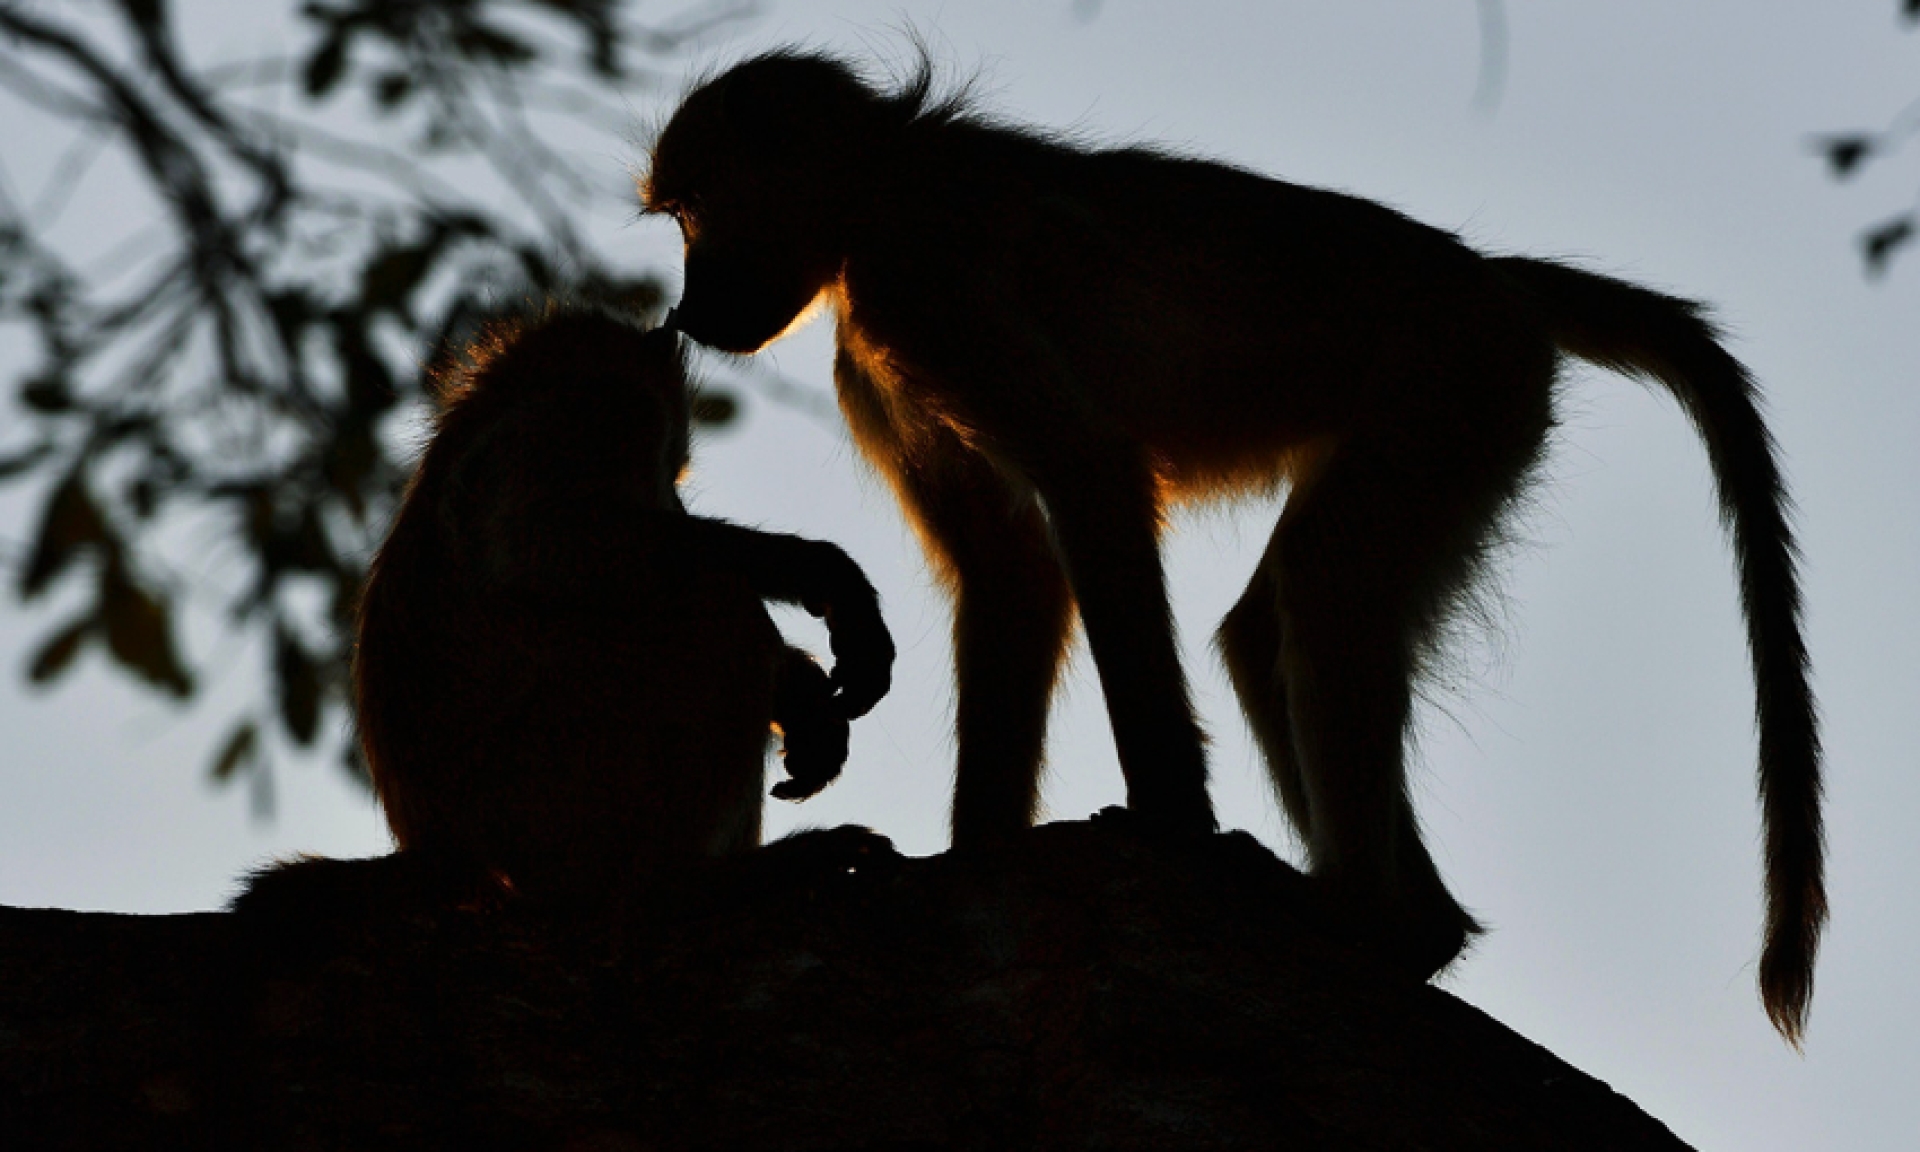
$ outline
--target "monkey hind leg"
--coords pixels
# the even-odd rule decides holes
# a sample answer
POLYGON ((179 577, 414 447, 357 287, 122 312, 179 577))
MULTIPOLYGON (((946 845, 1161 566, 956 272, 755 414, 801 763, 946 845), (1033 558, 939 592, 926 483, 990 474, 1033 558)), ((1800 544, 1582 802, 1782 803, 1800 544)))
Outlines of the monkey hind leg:
POLYGON ((260 868, 247 875, 245 888, 229 903, 229 911, 250 921, 351 919, 368 915, 446 906, 497 895, 497 882, 485 869, 469 861, 430 851, 400 850, 384 856, 354 859, 299 856, 260 868))
POLYGON ((1247 589, 1222 621, 1215 642, 1245 716, 1261 751, 1271 779, 1287 815, 1303 843, 1312 841, 1312 810, 1294 747, 1285 677, 1281 662, 1282 637, 1277 584, 1270 564, 1264 558, 1247 589))
MULTIPOLYGON (((1222 623, 1216 641, 1240 703, 1287 816, 1315 861, 1315 872, 1330 882, 1332 926, 1382 946, 1414 979, 1424 979, 1449 965, 1481 927, 1451 896, 1427 854, 1405 794, 1372 797, 1358 804, 1390 813, 1390 827, 1363 837, 1337 821, 1325 833, 1315 825, 1315 794, 1321 804, 1354 803, 1354 799, 1324 785, 1312 790, 1296 746, 1284 660, 1279 589, 1271 564, 1263 562, 1253 581, 1222 623), (1330 865, 1331 858, 1365 856, 1376 838, 1394 855, 1377 874, 1330 865)), ((1396 777, 1403 770, 1398 762, 1383 774, 1396 777)))
POLYGON ((1348 439, 1294 491, 1268 557, 1279 606, 1282 678, 1306 807, 1311 864, 1366 934, 1383 945, 1397 964, 1425 978, 1449 964, 1480 927, 1448 891, 1420 836, 1407 788, 1405 758, 1416 676, 1438 640, 1449 613, 1469 596, 1502 520, 1539 460, 1550 421, 1550 365, 1535 388, 1448 391, 1446 421, 1433 413, 1416 434, 1377 432, 1348 439))

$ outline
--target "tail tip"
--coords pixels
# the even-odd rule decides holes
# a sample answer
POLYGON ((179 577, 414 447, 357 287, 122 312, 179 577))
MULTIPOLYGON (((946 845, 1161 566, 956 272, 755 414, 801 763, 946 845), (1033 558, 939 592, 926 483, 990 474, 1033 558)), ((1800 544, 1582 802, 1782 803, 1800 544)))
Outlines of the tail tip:
POLYGON ((1804 1054, 1804 1040, 1813 992, 1813 975, 1810 957, 1797 957, 1786 960, 1770 954, 1763 957, 1760 982, 1761 999, 1770 1022, 1786 1043, 1797 1053, 1804 1054))

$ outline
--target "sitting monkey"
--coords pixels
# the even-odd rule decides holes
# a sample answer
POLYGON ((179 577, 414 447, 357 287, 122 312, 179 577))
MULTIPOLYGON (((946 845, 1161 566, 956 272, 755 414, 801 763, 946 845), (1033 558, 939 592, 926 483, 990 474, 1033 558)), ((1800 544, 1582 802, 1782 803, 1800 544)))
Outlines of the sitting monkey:
POLYGON ((603 903, 656 865, 740 853, 759 845, 768 735, 780 729, 788 775, 772 792, 799 801, 836 778, 847 753, 848 720, 865 713, 888 689, 893 648, 870 583, 839 547, 688 515, 676 489, 689 461, 690 392, 676 336, 589 311, 559 310, 529 324, 491 331, 438 383, 442 412, 364 590, 353 665, 359 736, 399 853, 388 862, 311 861, 264 873, 235 905, 242 912, 296 902, 340 875, 379 885, 363 862, 426 881, 458 899, 496 882, 517 896, 565 906, 603 903), (762 601, 798 603, 828 622, 836 663, 832 676, 781 638, 762 601))
POLYGON ((1150 147, 1107 148, 1006 123, 932 91, 927 69, 890 92, 828 55, 782 50, 747 60, 695 87, 659 133, 642 189, 646 210, 675 218, 685 241, 685 290, 669 322, 693 339, 734 354, 754 353, 821 304, 836 314, 836 391, 857 445, 898 494, 953 598, 958 760, 951 826, 957 846, 1000 843, 1035 819, 1048 707, 1076 612, 1100 676, 1133 819, 1167 835, 1198 836, 1214 829, 1204 748, 1175 643, 1157 541, 1166 508, 1178 501, 1288 490, 1287 505, 1249 586, 1220 629, 1219 646, 1284 808, 1304 839, 1316 877, 1401 967, 1424 978, 1452 961, 1479 926, 1447 889, 1420 837, 1404 772, 1414 688, 1539 465, 1552 426, 1561 363, 1570 356, 1643 377, 1673 395, 1702 435, 1735 552, 1756 686, 1767 905, 1760 987, 1771 1020, 1791 1042, 1805 1020, 1824 915, 1819 742, 1785 488, 1753 383, 1696 304, 1550 260, 1488 256, 1380 204, 1150 147))

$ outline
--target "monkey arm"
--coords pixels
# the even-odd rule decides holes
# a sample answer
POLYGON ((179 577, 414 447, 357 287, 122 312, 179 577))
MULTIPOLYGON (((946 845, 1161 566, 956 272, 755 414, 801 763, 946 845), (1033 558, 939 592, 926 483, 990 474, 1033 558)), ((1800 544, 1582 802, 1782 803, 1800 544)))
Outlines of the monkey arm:
POLYGON ((796 604, 827 622, 835 665, 830 681, 836 691, 835 705, 848 719, 864 715, 889 690, 895 649, 879 609, 878 595, 857 564, 833 544, 754 529, 658 507, 597 490, 586 500, 571 492, 563 498, 528 501, 498 501, 477 537, 488 542, 464 561, 502 585, 542 598, 625 610, 636 591, 676 578, 689 562, 743 581, 759 598, 796 604))
POLYGON ((841 713, 851 719, 865 714, 889 690, 895 649, 880 611, 878 596, 862 570, 843 550, 829 543, 762 531, 707 518, 688 517, 679 529, 688 535, 690 544, 711 561, 741 575, 761 598, 798 605, 827 624, 836 665, 830 678, 841 713))

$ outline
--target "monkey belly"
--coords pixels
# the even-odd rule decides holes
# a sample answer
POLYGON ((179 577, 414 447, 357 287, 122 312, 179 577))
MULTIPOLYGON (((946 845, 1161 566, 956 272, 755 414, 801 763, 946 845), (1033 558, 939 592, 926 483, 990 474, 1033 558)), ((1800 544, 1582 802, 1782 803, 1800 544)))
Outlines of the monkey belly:
POLYGON ((648 603, 608 619, 603 613, 492 613, 497 644, 465 647, 465 668, 446 667, 440 682, 465 697, 435 711, 441 716, 482 718, 439 733, 425 745, 441 749, 429 770, 408 774, 405 800, 412 834, 407 846, 445 850, 501 871, 530 896, 583 896, 660 862, 743 850, 758 844, 775 675, 784 644, 760 601, 735 581, 687 576, 653 592, 648 603))
MULTIPOLYGON (((1154 367, 1162 358, 1160 349, 1148 349, 1130 362, 1105 348, 1098 359, 1074 377, 1101 380, 1113 395, 1071 399, 1068 405, 1099 413, 1097 419, 1071 430, 1141 458, 1154 476, 1162 504, 1225 497, 1274 495, 1283 487, 1299 456, 1332 443, 1331 420, 1301 418, 1282 381, 1268 380, 1263 388, 1242 386, 1261 395, 1243 417, 1215 398, 1167 385, 1187 378, 1181 371, 1153 380, 1154 367)), ((1026 462, 1068 449, 1070 445, 1032 435, 1033 428, 999 421, 980 411, 969 382, 915 369, 913 356, 883 346, 844 314, 838 327, 836 389, 858 447, 881 471, 938 457, 942 444, 959 444, 986 459, 1012 488, 1030 496, 1034 486, 1026 462)))

